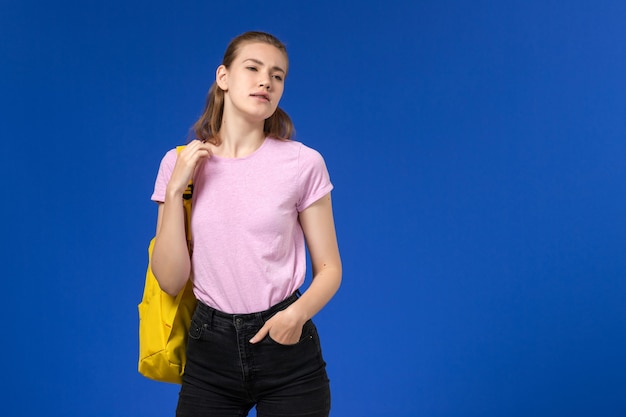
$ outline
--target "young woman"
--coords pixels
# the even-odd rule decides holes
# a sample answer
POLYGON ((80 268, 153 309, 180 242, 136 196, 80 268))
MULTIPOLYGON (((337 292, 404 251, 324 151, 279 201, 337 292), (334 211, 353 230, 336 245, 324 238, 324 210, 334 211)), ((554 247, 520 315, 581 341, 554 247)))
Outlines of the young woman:
POLYGON ((342 270, 333 219, 330 192, 332 188, 324 161, 318 152, 289 138, 294 130, 289 116, 278 107, 288 70, 286 47, 272 35, 260 32, 247 32, 233 39, 228 46, 209 93, 203 114, 192 128, 196 136, 178 156, 173 149, 165 155, 160 166, 152 199, 158 203, 157 231, 151 267, 163 291, 175 296, 191 278, 198 302, 189 333, 186 366, 178 402, 177 416, 245 416, 255 404, 258 416, 328 416, 330 407, 329 384, 317 332, 311 318, 327 304, 340 286, 342 270), (191 257, 186 243, 182 194, 191 178, 194 183, 192 217, 193 252, 191 257), (309 250, 313 280, 303 295, 298 290, 305 278, 306 260, 305 247, 309 250))

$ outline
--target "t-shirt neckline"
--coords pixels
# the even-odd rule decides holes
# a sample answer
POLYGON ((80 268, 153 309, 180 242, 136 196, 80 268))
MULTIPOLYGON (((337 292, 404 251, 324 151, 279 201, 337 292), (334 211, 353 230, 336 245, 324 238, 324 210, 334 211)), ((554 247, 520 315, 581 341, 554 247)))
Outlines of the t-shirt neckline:
POLYGON ((259 154, 271 139, 268 137, 266 137, 258 148, 251 153, 245 156, 241 157, 226 157, 214 155, 210 158, 222 162, 231 162, 235 163, 235 162, 248 160, 254 157, 259 154))

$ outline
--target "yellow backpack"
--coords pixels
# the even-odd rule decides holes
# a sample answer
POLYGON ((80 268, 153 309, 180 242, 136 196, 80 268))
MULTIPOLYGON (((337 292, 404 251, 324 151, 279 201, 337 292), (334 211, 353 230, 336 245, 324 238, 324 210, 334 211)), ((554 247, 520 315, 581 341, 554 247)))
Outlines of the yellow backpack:
MULTIPOLYGON (((151 270, 149 262, 142 301, 138 306, 139 312, 139 358, 138 367, 139 373, 148 378, 162 382, 181 383, 186 359, 186 346, 188 331, 197 302, 192 290, 193 284, 189 279, 184 288, 177 296, 173 297, 162 291, 151 270)), ((191 230, 190 225, 193 184, 190 182, 183 196, 187 242, 191 254, 191 230)), ((149 244, 148 253, 150 263, 154 242, 154 237, 149 244)), ((185 146, 180 146, 176 148, 178 152, 185 146)))

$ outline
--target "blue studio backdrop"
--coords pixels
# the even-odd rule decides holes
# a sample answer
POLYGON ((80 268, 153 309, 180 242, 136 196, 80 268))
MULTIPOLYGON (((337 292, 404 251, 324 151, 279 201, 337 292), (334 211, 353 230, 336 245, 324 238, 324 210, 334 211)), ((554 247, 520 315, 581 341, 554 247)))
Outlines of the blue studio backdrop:
POLYGON ((626 197, 626 3, 622 1, 351 1, 285 2, 184 0, 177 2, 133 0, 85 1, 0 0, 0 166, 3 186, 1 234, 4 295, 1 353, 4 359, 3 416, 170 416, 174 411, 179 387, 147 380, 137 373, 137 308, 143 288, 148 242, 155 230, 156 205, 149 200, 160 160, 167 150, 185 141, 189 128, 198 116, 229 39, 246 30, 270 31, 286 42, 291 63, 282 106, 296 122, 297 139, 323 153, 334 184, 333 201, 344 270, 343 286, 329 305, 316 317, 333 390, 332 416, 379 417, 624 416, 626 412, 626 197))

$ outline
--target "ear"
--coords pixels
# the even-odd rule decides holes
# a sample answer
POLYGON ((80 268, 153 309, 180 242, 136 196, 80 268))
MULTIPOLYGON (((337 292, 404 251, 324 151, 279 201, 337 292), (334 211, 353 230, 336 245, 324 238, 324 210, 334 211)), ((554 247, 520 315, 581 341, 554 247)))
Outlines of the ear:
POLYGON ((223 65, 221 65, 217 68, 216 73, 216 82, 219 88, 225 91, 229 90, 228 89, 228 69, 223 65))

